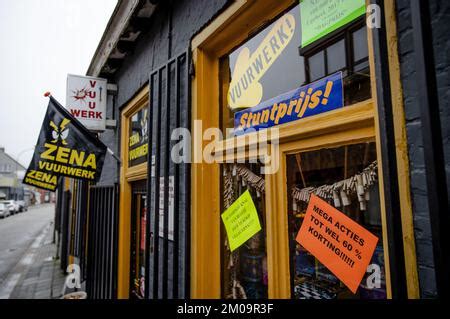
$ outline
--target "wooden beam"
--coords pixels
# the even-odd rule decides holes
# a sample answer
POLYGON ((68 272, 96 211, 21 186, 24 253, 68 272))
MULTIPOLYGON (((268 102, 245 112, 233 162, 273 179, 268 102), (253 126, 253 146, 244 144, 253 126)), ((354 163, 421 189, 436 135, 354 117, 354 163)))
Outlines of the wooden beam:
POLYGON ((108 23, 108 24, 88 69, 86 75, 93 76, 98 76, 101 72, 103 67, 106 63, 111 53, 116 46, 119 39, 124 30, 127 26, 132 16, 139 4, 139 0, 130 0, 128 1, 119 1, 108 23))

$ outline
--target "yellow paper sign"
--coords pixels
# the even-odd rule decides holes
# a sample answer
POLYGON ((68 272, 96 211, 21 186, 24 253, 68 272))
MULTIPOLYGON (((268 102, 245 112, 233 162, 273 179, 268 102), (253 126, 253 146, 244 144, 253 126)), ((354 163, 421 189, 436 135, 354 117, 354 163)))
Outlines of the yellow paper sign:
POLYGON ((231 251, 234 251, 261 230, 261 226, 259 220, 257 211, 250 194, 248 190, 238 198, 221 216, 225 226, 231 251))

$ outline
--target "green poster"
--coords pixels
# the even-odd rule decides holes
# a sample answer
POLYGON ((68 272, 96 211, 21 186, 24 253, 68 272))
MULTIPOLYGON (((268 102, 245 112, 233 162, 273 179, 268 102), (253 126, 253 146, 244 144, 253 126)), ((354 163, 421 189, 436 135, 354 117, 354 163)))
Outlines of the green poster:
POLYGON ((233 251, 239 247, 261 230, 261 226, 259 220, 257 211, 250 194, 248 190, 240 196, 221 216, 226 230, 231 251, 233 251))
POLYGON ((302 36, 302 47, 305 47, 354 20, 364 14, 366 10, 365 5, 365 0, 302 0, 300 6, 302 36))

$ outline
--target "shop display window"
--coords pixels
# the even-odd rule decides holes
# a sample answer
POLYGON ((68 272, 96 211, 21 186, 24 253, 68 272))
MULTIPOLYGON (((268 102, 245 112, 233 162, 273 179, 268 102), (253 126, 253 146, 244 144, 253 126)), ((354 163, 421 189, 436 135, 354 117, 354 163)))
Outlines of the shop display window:
MULTIPOLYGON (((219 71, 220 99, 221 110, 220 119, 223 132, 234 127, 234 113, 242 109, 256 106, 261 103, 289 91, 323 78, 339 71, 343 73, 344 83, 344 105, 349 106, 370 99, 371 93, 367 29, 364 22, 364 17, 361 17, 315 44, 304 48, 300 48, 301 36, 300 5, 296 5, 235 49, 220 59, 219 71), (292 36, 285 47, 271 46, 269 39, 280 22, 284 20, 287 16, 292 17, 294 23, 292 36), (265 58, 264 52, 272 63, 265 69, 258 81, 261 89, 245 89, 251 86, 252 76, 259 70, 251 67, 258 65, 252 54, 257 54, 262 52, 261 60, 265 58), (234 96, 244 96, 247 103, 230 107, 229 96, 230 91, 234 96), (249 72, 247 77, 240 75, 249 72), (265 45, 266 51, 260 51, 265 45), (250 62, 250 68, 246 69, 250 62)), ((284 40, 275 38, 273 43, 277 44, 284 40)), ((225 135, 229 137, 233 136, 232 130, 225 135)))
POLYGON ((268 277, 267 268, 265 207, 264 180, 254 172, 259 172, 259 165, 229 164, 231 165, 222 165, 222 206, 224 211, 247 190, 249 191, 258 213, 259 220, 262 230, 257 233, 240 247, 231 253, 226 233, 222 224, 222 297, 228 299, 262 299, 268 297, 268 277))
MULTIPOLYGON (((226 139, 233 137, 234 115, 241 110, 254 107, 283 94, 338 72, 342 72, 344 105, 348 107, 371 99, 371 87, 367 30, 362 16, 305 48, 301 48, 301 36, 300 5, 297 4, 249 34, 248 39, 219 59, 219 100, 220 104, 219 123, 226 139), (260 76, 254 77, 258 64, 257 55, 266 61, 266 66, 260 76), (276 34, 280 35, 280 23, 284 26, 286 33, 284 40, 276 38, 276 34)), ((356 194, 346 190, 334 196, 332 191, 322 198, 379 238, 371 263, 379 266, 380 284, 377 288, 364 286, 370 273, 367 273, 355 295, 335 276, 311 254, 300 246, 295 240, 308 204, 307 195, 302 202, 294 194, 315 188, 322 189, 326 186, 369 172, 376 175, 377 170, 375 142, 287 155, 286 167, 287 189, 287 194, 281 194, 288 200, 289 257, 290 263, 291 297, 303 299, 312 298, 340 299, 345 298, 386 299, 386 291, 380 205, 376 176, 368 184, 363 184, 364 194, 356 194)), ((248 189, 257 208, 262 230, 231 254, 223 224, 221 232, 221 276, 222 298, 264 298, 268 297, 267 250, 265 220, 268 214, 286 214, 283 210, 276 212, 266 212, 264 190, 257 187, 258 183, 264 185, 264 176, 259 174, 259 164, 222 164, 221 197, 222 195, 221 211, 222 213, 248 189)), ((322 124, 331 127, 333 122, 322 124)), ((295 136, 291 136, 289 141, 295 141, 295 136)), ((282 185, 270 185, 275 188, 282 185)), ((297 123, 301 125, 301 118, 297 123)))
POLYGON ((385 271, 383 253, 381 215, 377 176, 377 168, 375 143, 362 143, 364 144, 348 145, 331 149, 323 149, 309 152, 292 154, 287 156, 288 214, 289 228, 290 258, 292 297, 298 299, 386 299, 385 271), (370 264, 379 271, 376 276, 379 281, 373 285, 372 277, 368 280, 372 272, 367 272, 360 285, 355 295, 349 289, 311 254, 295 240, 304 218, 310 197, 312 193, 317 195, 373 234, 378 238, 378 243, 370 264))

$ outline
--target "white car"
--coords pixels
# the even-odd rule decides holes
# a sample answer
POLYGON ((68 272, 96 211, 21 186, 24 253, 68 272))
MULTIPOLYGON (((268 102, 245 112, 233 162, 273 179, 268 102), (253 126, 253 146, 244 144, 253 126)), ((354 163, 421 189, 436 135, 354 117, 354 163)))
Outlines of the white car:
POLYGON ((2 201, 9 209, 10 212, 13 216, 13 214, 17 214, 20 210, 20 208, 18 204, 15 200, 4 200, 6 201, 2 201))
POLYGON ((26 211, 28 210, 28 206, 24 200, 18 200, 17 203, 19 206, 19 211, 22 212, 26 211))
POLYGON ((0 202, 0 218, 2 218, 2 219, 7 217, 10 216, 10 211, 8 207, 8 205, 7 205, 2 202, 0 202))

